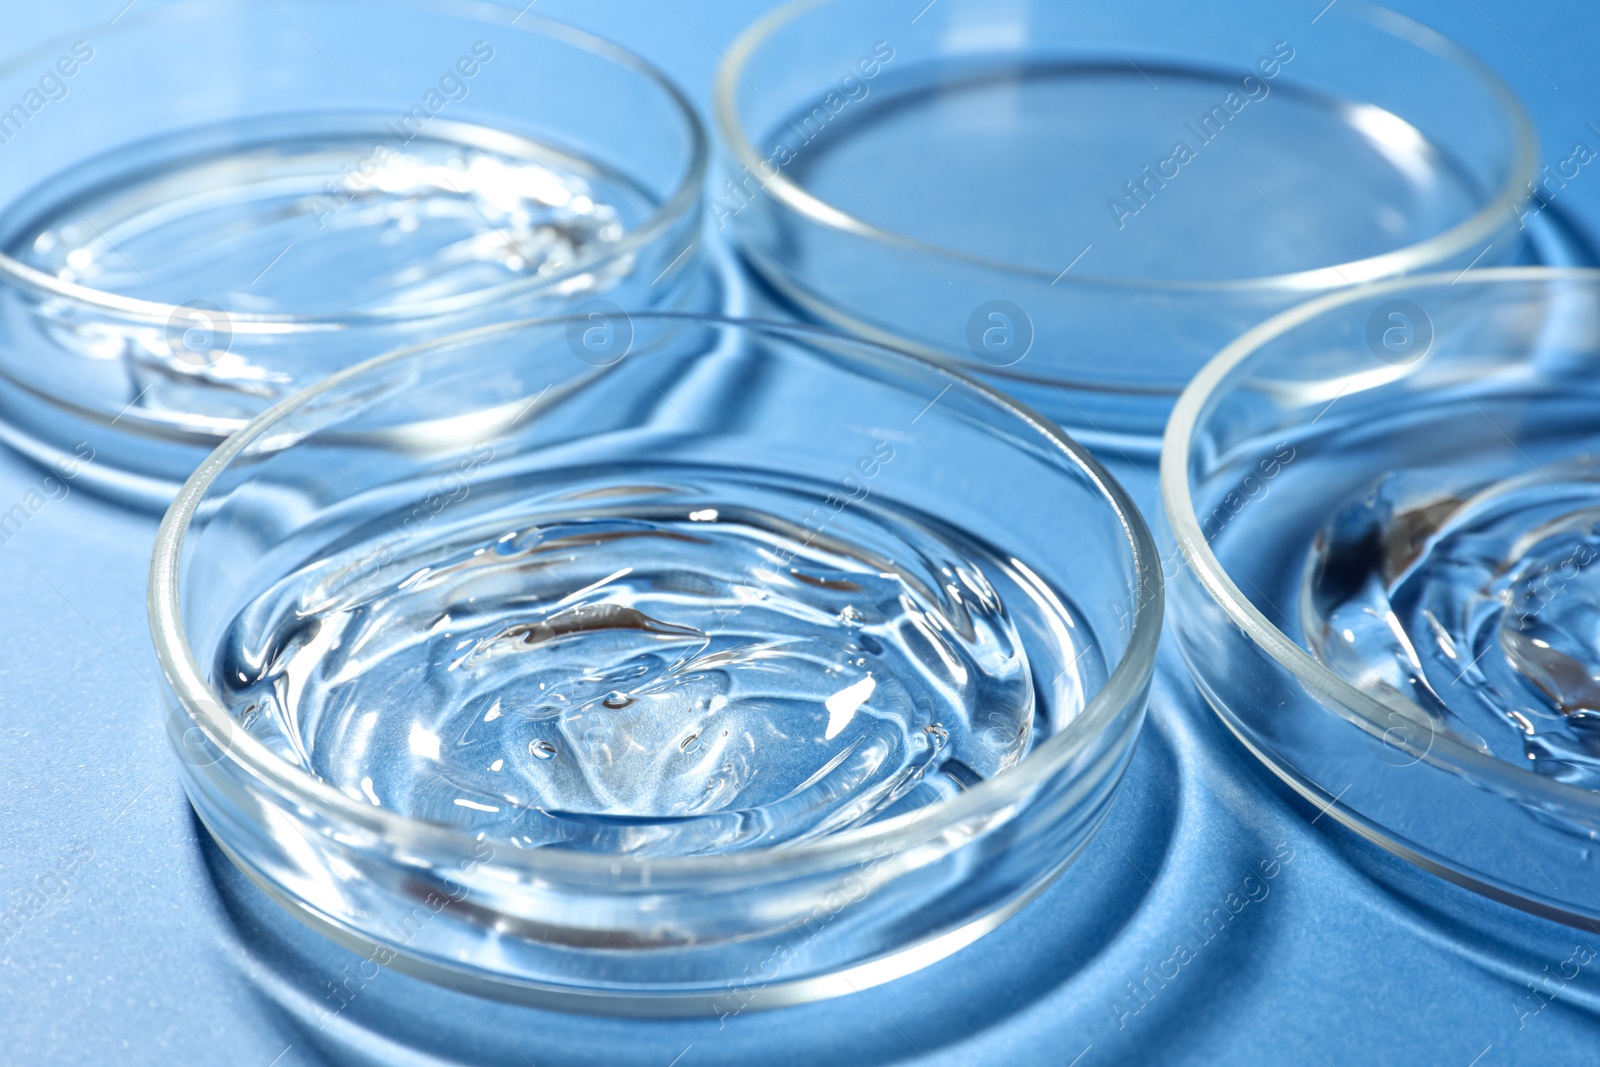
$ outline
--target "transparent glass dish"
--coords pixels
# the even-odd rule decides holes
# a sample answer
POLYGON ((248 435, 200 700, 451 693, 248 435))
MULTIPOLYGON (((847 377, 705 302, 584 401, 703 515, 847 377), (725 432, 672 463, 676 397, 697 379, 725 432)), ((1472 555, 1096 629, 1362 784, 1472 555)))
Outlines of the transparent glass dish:
POLYGON ((195 809, 233 861, 290 911, 378 962, 494 995, 565 1008, 635 1014, 729 1013, 845 993, 911 971, 960 948, 1024 905, 1078 854, 1106 812, 1139 733, 1160 625, 1161 593, 1148 531, 1124 493, 1084 451, 1044 420, 955 372, 869 343, 801 326, 647 314, 569 317, 487 327, 385 356, 336 375, 263 413, 212 455, 180 491, 159 532, 149 585, 154 644, 173 693, 168 726, 195 809))
POLYGON ((1600 916, 1596 687, 1600 506, 1594 463, 1600 452, 1600 271, 1503 268, 1400 280, 1322 298, 1257 326, 1209 363, 1180 398, 1163 446, 1161 490, 1175 545, 1166 560, 1177 642, 1200 689, 1221 717, 1259 758, 1330 816, 1431 871, 1537 913, 1586 926, 1600 916))
POLYGON ((3 61, 0 92, 25 104, 0 120, 7 164, 0 176, 0 436, 43 462, 71 459, 80 443, 95 453, 85 476, 131 499, 164 504, 200 460, 251 416, 328 373, 423 339, 494 321, 561 313, 595 298, 641 307, 710 310, 696 249, 705 153, 704 131, 683 95, 654 68, 612 44, 530 12, 470 2, 141 0, 105 23, 3 61))
POLYGON ((1152 455, 1176 395, 1204 362, 1247 328, 1318 293, 1419 270, 1516 261, 1538 158, 1531 122, 1511 92, 1485 65, 1433 31, 1388 10, 1354 2, 1312 6, 1253 0, 1212 7, 1202 19, 1177 19, 1151 3, 945 0, 910 10, 898 0, 796 1, 757 21, 730 50, 716 82, 716 121, 731 158, 708 209, 763 277, 810 316, 956 363, 1066 425, 1084 442, 1152 455))

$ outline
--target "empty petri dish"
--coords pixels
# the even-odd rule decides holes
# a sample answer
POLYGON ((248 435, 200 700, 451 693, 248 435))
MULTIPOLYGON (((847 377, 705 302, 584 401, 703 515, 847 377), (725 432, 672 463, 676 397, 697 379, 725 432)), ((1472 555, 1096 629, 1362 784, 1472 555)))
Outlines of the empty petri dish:
POLYGON ((557 22, 480 3, 145 0, 102 24, 3 62, 0 96, 24 102, 0 118, 7 161, 0 192, 0 436, 34 457, 55 462, 92 449, 88 477, 129 498, 165 502, 205 455, 251 416, 328 373, 422 339, 493 321, 560 312, 597 298, 641 307, 700 308, 707 300, 695 253, 705 150, 703 131, 685 97, 655 69, 614 45, 557 22))
POLYGON ((207 460, 178 495, 159 532, 149 591, 155 645, 174 694, 168 726, 195 808, 233 861, 290 910, 341 941, 426 976, 551 1006, 636 1014, 715 1013, 828 997, 898 976, 959 949, 1023 905, 1075 857, 1107 810, 1140 729, 1162 600, 1148 531, 1123 492, 1080 448, 1041 418, 946 368, 816 328, 668 315, 616 315, 502 324, 428 343, 344 371, 258 417, 207 460))
POLYGON ((1322 298, 1257 326, 1207 365, 1179 401, 1165 443, 1160 480, 1176 548, 1167 557, 1178 645, 1206 698, 1251 750, 1315 804, 1368 837, 1437 873, 1538 913, 1585 925, 1600 915, 1600 882, 1594 878, 1600 830, 1600 565, 1600 422, 1600 271, 1503 268, 1395 281, 1322 298))
POLYGON ((795 0, 754 24, 731 49, 717 80, 716 118, 731 158, 709 210, 764 278, 810 316, 957 363, 1070 427, 1083 441, 1150 455, 1179 391, 1204 362, 1248 327, 1322 292, 1433 267, 1495 266, 1524 254, 1523 229, 1537 161, 1530 121, 1508 88, 1478 60, 1416 21, 1358 2, 1307 5, 1248 0, 1184 21, 1144 3, 947 0, 923 5, 892 0, 850 3, 795 0))

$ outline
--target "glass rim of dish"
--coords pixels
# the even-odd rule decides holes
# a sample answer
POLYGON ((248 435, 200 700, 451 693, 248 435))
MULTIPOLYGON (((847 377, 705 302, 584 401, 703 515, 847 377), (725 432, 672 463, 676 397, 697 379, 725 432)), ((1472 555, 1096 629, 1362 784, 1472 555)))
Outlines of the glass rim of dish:
MULTIPOLYGON (((545 276, 516 279, 458 296, 341 315, 252 312, 228 308, 221 309, 234 333, 268 334, 339 331, 353 327, 412 321, 467 311, 488 304, 553 289, 604 262, 631 255, 650 245, 697 205, 710 158, 707 132, 689 98, 664 72, 635 53, 607 39, 564 22, 524 11, 520 14, 484 0, 324 0, 329 6, 405 8, 436 15, 455 15, 531 33, 587 52, 641 76, 659 91, 683 123, 688 142, 688 161, 670 196, 660 203, 646 220, 600 252, 545 276)), ((125 296, 95 287, 66 282, 0 251, 0 283, 92 308, 101 313, 145 323, 165 323, 185 305, 125 296)), ((217 10, 210 0, 169 0, 128 12, 113 33, 169 16, 174 9, 191 8, 213 15, 217 10)), ((0 77, 23 72, 81 36, 73 32, 55 37, 0 64, 0 77)))
MULTIPOLYGON (((1010 768, 960 794, 880 822, 873 822, 798 844, 701 855, 651 857, 542 848, 495 860, 495 866, 532 871, 553 869, 608 878, 623 859, 638 863, 663 876, 727 873, 730 860, 741 873, 824 864, 889 840, 905 845, 935 836, 961 821, 1003 807, 1057 772, 1137 698, 1153 672, 1165 599, 1154 540, 1134 501, 1096 459, 1052 422, 960 371, 905 351, 823 327, 787 322, 674 312, 629 312, 631 320, 694 323, 811 344, 853 361, 868 357, 851 353, 851 347, 891 364, 897 361, 946 379, 945 389, 967 389, 1030 429, 1041 445, 1058 451, 1106 501, 1108 516, 1116 518, 1132 558, 1133 599, 1126 647, 1102 686, 1070 721, 1010 768)), ((186 481, 158 527, 149 572, 147 606, 156 659, 184 710, 228 760, 298 804, 399 843, 470 853, 478 836, 441 823, 420 820, 357 800, 280 758, 255 736, 239 728, 208 681, 187 639, 181 602, 181 561, 186 534, 215 479, 252 444, 274 433, 283 419, 348 382, 385 367, 479 340, 531 329, 567 326, 571 316, 549 316, 493 324, 430 340, 375 357, 325 378, 259 414, 210 454, 186 481)))
POLYGON ((713 114, 719 133, 739 164, 761 175, 762 187, 786 207, 813 222, 883 244, 909 248, 923 254, 1009 274, 1077 286, 1199 292, 1228 292, 1261 290, 1316 291, 1379 280, 1414 271, 1472 248, 1499 229, 1504 212, 1514 209, 1526 199, 1524 191, 1539 172, 1538 142, 1533 119, 1511 87, 1475 54, 1427 25, 1367 0, 1351 0, 1339 5, 1338 16, 1363 18, 1381 32, 1406 40, 1467 72, 1486 88, 1502 109, 1512 131, 1513 157, 1507 180, 1478 211, 1449 228, 1422 241, 1357 260, 1280 274, 1227 279, 1187 280, 1101 276, 1079 273, 1058 275, 1050 270, 962 251, 881 228, 826 201, 788 178, 779 166, 770 177, 759 167, 766 162, 739 120, 739 92, 743 66, 797 16, 839 0, 789 0, 748 27, 730 47, 717 71, 713 92, 713 114))
MULTIPOLYGON (((1390 709, 1323 664, 1270 621, 1238 587, 1209 548, 1193 505, 1188 478, 1189 450, 1209 404, 1220 388, 1232 389, 1228 376, 1261 348, 1330 310, 1387 294, 1442 285, 1494 285, 1505 282, 1575 282, 1600 288, 1600 268, 1556 268, 1524 266, 1416 275, 1358 287, 1311 300, 1258 324, 1209 360, 1179 397, 1162 440, 1159 481, 1163 508, 1182 559, 1208 595, 1246 636, 1322 701, 1360 716, 1382 736, 1391 725, 1390 709)), ((1432 731, 1420 755, 1409 741, 1397 746, 1425 762, 1512 790, 1514 795, 1554 800, 1568 808, 1580 808, 1600 819, 1600 792, 1572 785, 1483 753, 1441 731, 1432 731)), ((1297 769, 1245 739, 1230 721, 1229 728, 1266 766, 1303 793, 1306 788, 1297 769)), ((1384 835, 1383 843, 1425 866, 1430 866, 1384 835)), ((1336 797, 1331 808, 1346 810, 1336 797)))

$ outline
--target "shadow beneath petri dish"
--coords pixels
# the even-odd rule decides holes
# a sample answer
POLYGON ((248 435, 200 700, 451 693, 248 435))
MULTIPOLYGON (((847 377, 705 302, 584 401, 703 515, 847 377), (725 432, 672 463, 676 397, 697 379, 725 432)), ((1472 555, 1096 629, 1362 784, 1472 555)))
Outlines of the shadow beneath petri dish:
MULTIPOLYGON (((1356 888, 1350 895, 1387 924, 1394 940, 1415 940, 1501 981, 1506 987, 1504 1019, 1521 1031, 1526 1018, 1559 1001, 1562 1011, 1587 1017, 1587 1027, 1600 1023, 1600 920, 1558 921, 1527 912, 1429 872, 1330 818, 1317 820, 1317 846, 1354 876, 1356 888)), ((1266 786, 1309 820, 1317 817, 1319 810, 1264 769, 1260 769, 1266 786)), ((1526 854, 1528 883, 1537 888, 1541 873, 1535 858, 1526 854)), ((1495 832, 1490 823, 1484 833, 1495 832)))
MULTIPOLYGON (((1563 1010, 1589 1016, 1591 1026, 1600 1021, 1600 921, 1565 924, 1527 913, 1436 876, 1370 842, 1330 819, 1323 828, 1324 844, 1370 887, 1364 896, 1406 934, 1433 945, 1505 983, 1510 988, 1506 1000, 1521 1014, 1537 1014, 1544 1005, 1560 1001, 1563 1010)), ((1538 881, 1533 870, 1529 881, 1538 881)))
POLYGON ((1553 202, 1543 202, 1541 207, 1524 216, 1524 247, 1521 255, 1513 261, 1521 265, 1539 265, 1553 267, 1582 268, 1600 266, 1600 244, 1568 212, 1553 202))
MULTIPOLYGON (((974 1037, 1054 996, 1100 965, 1138 921, 1161 880, 1183 807, 1184 777, 1170 731, 1150 721, 1107 820, 1078 861, 1041 897, 981 941, 914 975, 846 997, 788 1009, 683 1020, 632 1020, 557 1013, 480 998, 383 969, 325 939, 280 909, 235 868, 195 820, 206 867, 235 938, 240 977, 285 1021, 285 1037, 333 1064, 453 1064, 665 1066, 692 1046, 694 1062, 828 1063, 848 1067, 916 1058, 974 1037)), ((1101 995, 1083 1009, 1097 1029, 1109 1022, 1101 995)))

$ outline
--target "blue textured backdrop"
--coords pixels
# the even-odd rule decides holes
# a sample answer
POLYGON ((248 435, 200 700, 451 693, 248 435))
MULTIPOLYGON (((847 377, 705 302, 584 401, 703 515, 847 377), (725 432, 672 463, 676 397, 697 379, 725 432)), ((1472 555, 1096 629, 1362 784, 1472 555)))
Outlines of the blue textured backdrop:
MULTIPOLYGON (((323 1062, 693 1065, 716 1063, 980 1063, 1090 1065, 1115 1062, 1432 1063, 1594 1062, 1600 1055, 1600 937, 1533 920, 1423 875, 1359 842, 1286 793, 1244 755, 1200 704, 1169 655, 1134 767, 1103 832, 1062 882, 991 937, 914 977, 825 1005, 711 1021, 644 1023, 562 1016, 471 999, 387 972, 360 972, 359 961, 288 921, 231 870, 196 830, 163 738, 143 608, 144 575, 155 523, 77 491, 48 505, 0 547, 0 586, 8 612, 0 643, 0 913, 22 904, 0 936, 0 1061, 10 1063, 303 1065, 323 1062), (1223 903, 1250 873, 1267 888, 1235 913, 1223 903), (357 994, 341 1011, 326 987, 354 973, 357 994), (1201 922, 1221 905, 1227 921, 1201 922)), ((1434 0, 1397 5, 1478 51, 1521 93, 1538 120, 1546 159, 1554 164, 1579 140, 1600 147, 1599 11, 1583 0, 1434 0)), ((706 0, 540 0, 538 10, 609 35, 660 63, 704 105, 714 64, 740 27, 767 5, 706 0)), ((110 21, 126 0, 63 0, 48 7, 0 0, 7 44, 110 21)), ((1600 234, 1600 179, 1585 169, 1555 204, 1591 236, 1600 234)), ((0 452, 0 512, 41 484, 42 471, 0 452)), ((1118 471, 1143 505, 1154 506, 1153 472, 1118 471)), ((1199 6, 1173 1, 1168 18, 1200 18, 1199 6)))

